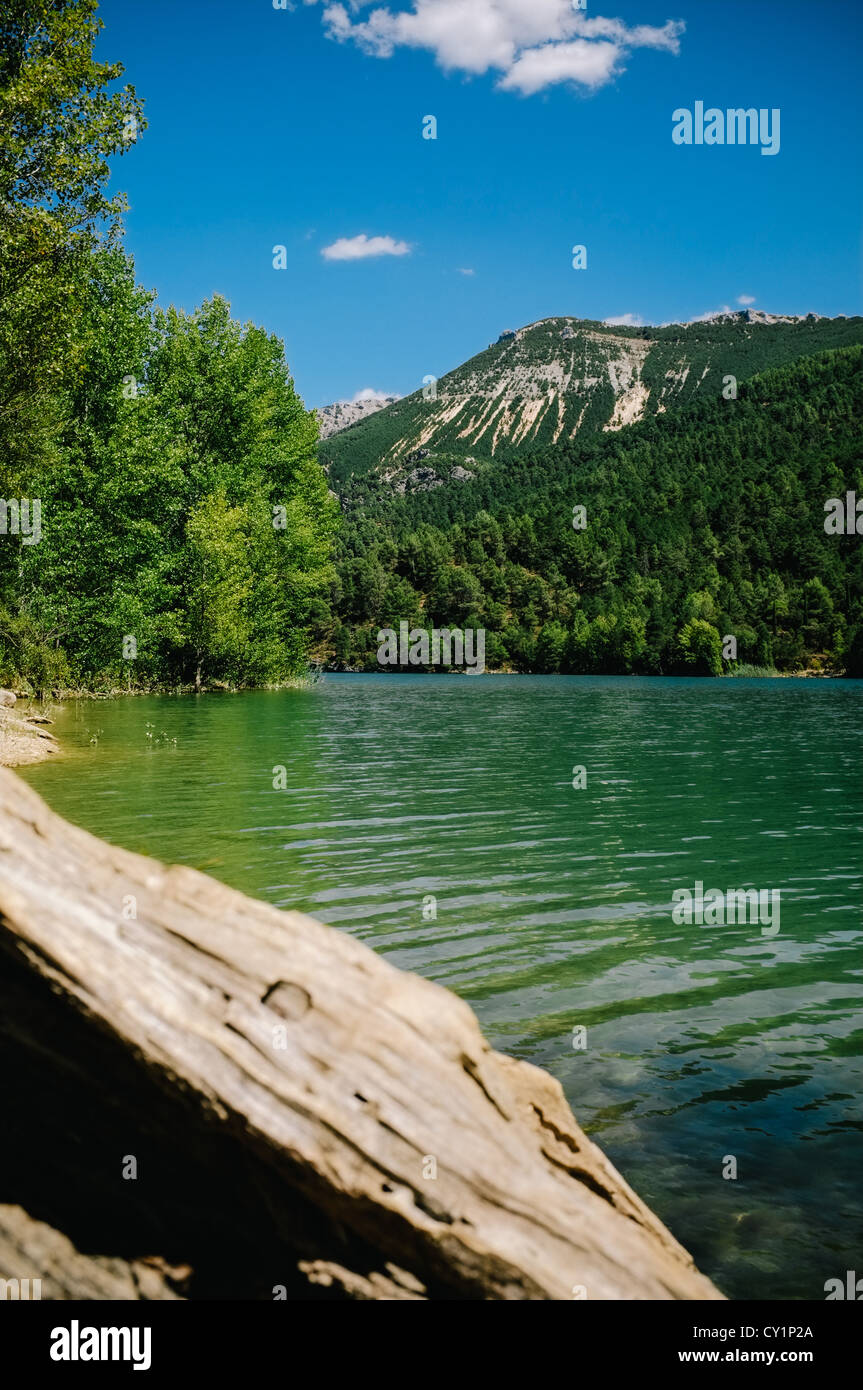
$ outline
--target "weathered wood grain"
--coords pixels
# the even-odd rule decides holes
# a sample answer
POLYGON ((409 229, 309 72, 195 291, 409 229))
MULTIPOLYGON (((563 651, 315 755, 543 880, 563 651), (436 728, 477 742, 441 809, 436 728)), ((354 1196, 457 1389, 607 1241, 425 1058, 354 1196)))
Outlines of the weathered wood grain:
MULTIPOLYGON (((171 868, 108 845, 61 820, 15 775, 0 770, 0 1104, 8 1136, 0 1166, 0 1274, 11 1277, 23 1221, 44 1221, 93 1259, 190 1271, 181 1292, 187 1297, 313 1297, 571 1300, 582 1287, 588 1299, 714 1299, 722 1296, 576 1124, 559 1084, 547 1073, 492 1051, 467 1005, 445 989, 394 968, 355 939, 296 912, 280 912, 186 868, 171 868), (139 1165, 135 1180, 121 1176, 129 1156, 139 1165)), ((61 1296, 75 1297, 70 1258, 61 1296)))

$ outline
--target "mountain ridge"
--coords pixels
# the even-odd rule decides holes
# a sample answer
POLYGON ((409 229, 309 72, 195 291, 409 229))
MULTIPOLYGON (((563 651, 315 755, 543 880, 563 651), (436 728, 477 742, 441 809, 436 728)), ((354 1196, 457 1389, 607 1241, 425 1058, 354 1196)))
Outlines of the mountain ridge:
POLYGON ((583 434, 615 431, 648 417, 681 408, 700 394, 721 395, 757 373, 819 351, 863 343, 863 317, 765 314, 762 310, 742 309, 686 324, 616 325, 570 316, 546 318, 501 334, 496 342, 425 387, 386 406, 321 441, 318 452, 335 491, 357 500, 384 487, 399 493, 439 486, 453 478, 468 478, 492 458, 572 441, 583 434))

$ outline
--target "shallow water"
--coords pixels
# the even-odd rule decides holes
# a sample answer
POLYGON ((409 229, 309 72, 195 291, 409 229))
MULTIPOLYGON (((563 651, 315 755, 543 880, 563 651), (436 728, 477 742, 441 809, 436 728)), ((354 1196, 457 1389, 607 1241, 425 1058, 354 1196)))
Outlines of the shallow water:
POLYGON ((21 773, 66 817, 127 848, 199 868, 276 905, 300 908, 368 942, 395 963, 447 985, 470 1001, 495 1047, 543 1066, 559 1078, 579 1121, 728 1296, 764 1299, 824 1297, 824 1281, 863 1267, 863 1197, 860 1187, 863 1020, 861 682, 534 677, 331 676, 309 690, 182 698, 152 697, 65 706, 56 723, 68 756, 21 773), (780 930, 768 936, 756 925, 675 925, 671 893, 699 880, 708 888, 780 889, 780 930), (573 788, 574 766, 586 768, 587 787, 573 788), (285 767, 285 790, 273 789, 274 767, 285 767))

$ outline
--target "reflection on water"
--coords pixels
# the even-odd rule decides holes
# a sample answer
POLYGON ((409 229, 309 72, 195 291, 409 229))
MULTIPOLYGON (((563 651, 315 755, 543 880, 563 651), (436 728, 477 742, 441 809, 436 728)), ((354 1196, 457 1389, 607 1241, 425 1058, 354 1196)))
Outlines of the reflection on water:
POLYGON ((365 940, 396 964, 442 982, 469 1000, 494 1046, 545 1067, 560 1079, 578 1119, 726 1293, 734 1297, 822 1299, 824 1281, 860 1266, 863 1205, 860 1192, 863 957, 860 744, 861 682, 636 680, 628 678, 340 676, 305 691, 83 703, 62 709, 56 731, 70 753, 63 761, 26 770, 25 776, 63 815, 125 847, 198 867, 276 905, 298 907, 365 940), (755 926, 675 926, 671 893, 699 880, 708 888, 781 889, 781 931, 768 937, 755 926), (737 1180, 722 1179, 729 1155, 737 1159, 737 1180), (587 787, 574 789, 573 769, 586 768, 587 787))

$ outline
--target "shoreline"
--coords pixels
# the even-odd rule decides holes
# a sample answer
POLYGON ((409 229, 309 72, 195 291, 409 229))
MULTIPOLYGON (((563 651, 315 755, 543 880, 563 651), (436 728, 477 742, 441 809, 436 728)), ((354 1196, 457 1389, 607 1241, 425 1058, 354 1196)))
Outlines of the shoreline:
POLYGON ((58 741, 44 726, 54 722, 33 701, 28 700, 26 706, 19 708, 19 702, 11 692, 0 690, 0 767, 18 767, 42 762, 61 751, 58 741))
MULTIPOLYGON (((197 690, 193 687, 112 688, 108 691, 77 689, 62 689, 51 692, 43 703, 32 696, 16 695, 11 691, 0 689, 0 767, 12 768, 40 763, 62 752, 60 742, 44 727, 54 722, 45 711, 50 705, 73 702, 77 700, 104 701, 150 696, 230 695, 262 690, 279 690, 303 688, 315 685, 326 675, 451 675, 466 674, 458 671, 441 672, 413 670, 380 671, 346 668, 331 670, 318 668, 306 679, 292 680, 276 686, 250 686, 232 687, 220 683, 197 690)), ((732 673, 718 677, 700 677, 706 682, 733 679, 800 679, 831 680, 852 679, 842 672, 807 670, 739 675, 732 673)), ((481 673, 490 676, 564 676, 572 673, 552 672, 519 672, 500 669, 481 673)), ((636 679, 651 679, 639 675, 636 679)))

